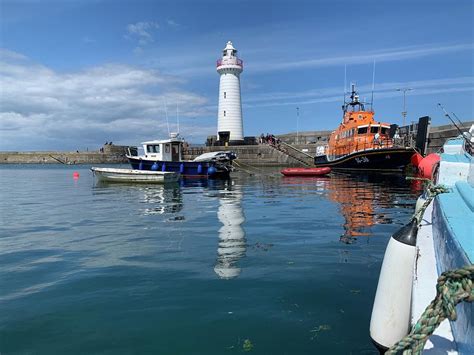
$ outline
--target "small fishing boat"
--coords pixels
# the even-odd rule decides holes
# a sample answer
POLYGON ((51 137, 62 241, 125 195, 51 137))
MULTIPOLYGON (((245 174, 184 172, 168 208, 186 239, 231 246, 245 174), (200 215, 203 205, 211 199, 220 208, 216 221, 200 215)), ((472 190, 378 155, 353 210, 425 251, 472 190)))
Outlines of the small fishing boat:
POLYGON ((322 167, 324 168, 287 168, 282 170, 281 173, 285 176, 319 176, 328 174, 331 172, 331 168, 327 167, 322 167))
POLYGON ((175 172, 179 173, 184 177, 213 178, 227 178, 233 169, 232 162, 236 158, 236 154, 230 151, 221 151, 206 153, 199 156, 192 160, 183 160, 184 140, 176 133, 171 133, 169 139, 148 141, 142 143, 142 147, 143 153, 139 154, 139 148, 128 149, 127 157, 133 169, 147 171, 152 171, 175 172))
POLYGON ((377 347, 382 351, 397 344, 397 353, 405 353, 401 347, 409 345, 409 340, 396 344, 411 331, 412 336, 424 339, 422 332, 427 330, 423 325, 428 324, 434 333, 423 346, 427 353, 448 354, 474 354, 474 309, 471 303, 462 302, 455 306, 454 317, 451 322, 434 309, 441 298, 445 308, 453 301, 455 292, 461 292, 463 285, 469 285, 473 281, 474 242, 474 124, 468 132, 445 143, 433 176, 433 185, 429 185, 424 193, 417 201, 414 216, 411 222, 392 235, 386 249, 381 269, 370 322, 370 336, 377 347), (417 320, 423 320, 422 326, 417 320), (428 306, 430 311, 425 313, 428 306))
POLYGON ((329 167, 342 170, 367 170, 398 171, 404 169, 410 162, 411 158, 415 152, 414 148, 401 146, 391 136, 391 125, 387 123, 375 122, 374 117, 374 110, 365 110, 365 105, 360 100, 353 83, 351 95, 351 101, 343 104, 343 121, 336 130, 331 133, 328 144, 318 149, 314 162, 317 167, 329 167))
POLYGON ((180 174, 175 172, 149 171, 129 169, 107 168, 92 167, 91 170, 98 179, 99 181, 114 182, 122 182, 145 183, 156 183, 161 184, 175 182, 180 178, 180 174))

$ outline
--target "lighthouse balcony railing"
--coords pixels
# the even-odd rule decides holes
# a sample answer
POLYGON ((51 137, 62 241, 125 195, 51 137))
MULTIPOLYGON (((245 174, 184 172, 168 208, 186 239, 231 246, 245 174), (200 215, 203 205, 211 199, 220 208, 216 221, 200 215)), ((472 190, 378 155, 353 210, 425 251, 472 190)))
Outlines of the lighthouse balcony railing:
POLYGON ((232 58, 234 59, 218 59, 216 63, 217 68, 218 67, 224 65, 236 65, 242 67, 243 67, 243 62, 242 60, 237 58, 232 58))

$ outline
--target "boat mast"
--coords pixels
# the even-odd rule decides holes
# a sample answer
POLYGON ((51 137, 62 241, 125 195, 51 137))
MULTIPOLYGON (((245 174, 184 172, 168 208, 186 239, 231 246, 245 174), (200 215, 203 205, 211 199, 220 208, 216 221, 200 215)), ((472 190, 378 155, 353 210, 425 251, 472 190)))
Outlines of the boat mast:
POLYGON ((373 67, 373 80, 372 85, 371 102, 371 111, 373 111, 374 94, 375 82, 375 60, 374 58, 373 67))

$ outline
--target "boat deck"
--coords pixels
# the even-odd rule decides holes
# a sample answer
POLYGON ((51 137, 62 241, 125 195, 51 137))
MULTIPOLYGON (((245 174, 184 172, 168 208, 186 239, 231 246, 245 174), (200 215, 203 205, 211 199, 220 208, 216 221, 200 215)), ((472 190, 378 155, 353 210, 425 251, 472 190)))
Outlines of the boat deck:
MULTIPOLYGON (((436 286, 438 275, 437 264, 433 239, 432 222, 433 201, 425 211, 418 231, 417 242, 418 251, 415 265, 412 298, 412 317, 411 322, 413 326, 416 323, 425 309, 436 296, 436 286)), ((428 350, 434 354, 458 354, 451 327, 449 320, 445 319, 440 325, 429 339, 425 345, 424 350, 428 350)))

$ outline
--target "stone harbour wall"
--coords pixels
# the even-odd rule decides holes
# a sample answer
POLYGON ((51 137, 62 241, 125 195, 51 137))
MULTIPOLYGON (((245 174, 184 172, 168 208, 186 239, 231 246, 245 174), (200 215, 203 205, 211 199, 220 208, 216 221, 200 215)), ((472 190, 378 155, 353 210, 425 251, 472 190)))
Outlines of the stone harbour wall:
POLYGON ((118 163, 126 163, 127 161, 124 154, 114 154, 98 152, 56 152, 53 151, 49 152, 0 152, 0 164, 65 164, 69 165, 76 164, 95 164, 118 163))

